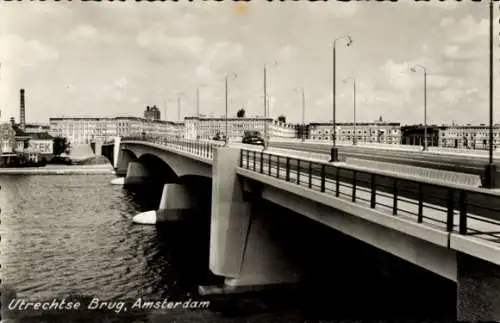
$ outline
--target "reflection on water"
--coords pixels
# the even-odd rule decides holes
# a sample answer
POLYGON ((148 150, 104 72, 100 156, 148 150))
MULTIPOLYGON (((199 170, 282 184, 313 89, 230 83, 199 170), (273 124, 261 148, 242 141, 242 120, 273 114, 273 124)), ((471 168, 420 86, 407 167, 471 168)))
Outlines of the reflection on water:
POLYGON ((14 286, 19 296, 42 299, 74 293, 91 296, 98 294, 103 298, 134 297, 141 295, 161 295, 166 290, 157 286, 157 276, 160 271, 170 271, 170 264, 167 252, 160 253, 158 233, 154 226, 138 226, 132 224, 131 217, 138 212, 142 211, 140 201, 131 194, 124 194, 122 188, 109 185, 110 176, 7 176, 2 178, 2 190, 0 196, 0 205, 2 205, 2 266, 4 281, 14 286))

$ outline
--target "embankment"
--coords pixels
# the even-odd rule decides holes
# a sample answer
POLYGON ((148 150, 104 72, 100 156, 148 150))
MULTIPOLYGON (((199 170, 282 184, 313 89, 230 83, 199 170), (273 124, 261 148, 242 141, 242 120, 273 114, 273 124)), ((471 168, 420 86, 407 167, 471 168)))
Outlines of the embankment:
POLYGON ((0 168, 0 175, 4 174, 19 175, 86 175, 109 174, 113 174, 113 167, 109 164, 93 165, 72 165, 68 166, 62 165, 48 165, 44 167, 34 167, 12 168, 0 168))

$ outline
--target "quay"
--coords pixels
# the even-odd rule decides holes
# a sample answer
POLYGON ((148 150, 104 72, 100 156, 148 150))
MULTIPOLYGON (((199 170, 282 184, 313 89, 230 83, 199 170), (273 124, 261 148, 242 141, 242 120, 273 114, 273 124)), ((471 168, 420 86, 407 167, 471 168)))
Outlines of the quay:
POLYGON ((33 167, 11 168, 0 168, 0 175, 98 175, 102 174, 104 175, 108 175, 114 174, 114 171, 109 163, 104 165, 81 165, 71 166, 53 165, 49 165, 42 167, 33 167))

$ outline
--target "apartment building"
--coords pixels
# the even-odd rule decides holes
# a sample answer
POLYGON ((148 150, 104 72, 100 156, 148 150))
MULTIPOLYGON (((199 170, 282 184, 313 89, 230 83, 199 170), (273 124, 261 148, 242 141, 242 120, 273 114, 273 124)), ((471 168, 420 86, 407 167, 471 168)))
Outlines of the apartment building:
POLYGON ((82 118, 49 118, 50 128, 50 134, 55 137, 59 136, 65 137, 73 144, 88 144, 95 141, 102 142, 110 140, 117 136, 125 137, 128 136, 140 136, 144 134, 151 135, 167 135, 179 137, 183 136, 184 124, 157 120, 149 120, 142 118, 133 117, 91 118, 82 117, 82 118))
POLYGON ((243 137, 244 131, 258 131, 264 133, 266 122, 268 125, 268 133, 270 137, 279 137, 294 138, 296 133, 295 126, 290 124, 281 123, 270 118, 250 117, 232 118, 195 117, 185 117, 185 137, 191 139, 211 139, 218 134, 222 136, 226 135, 226 125, 227 127, 227 134, 229 139, 239 140, 243 137))
MULTIPOLYGON (((376 121, 374 122, 346 123, 336 123, 336 127, 335 131, 337 140, 340 141, 363 143, 361 142, 370 143, 401 144, 401 128, 400 123, 387 122, 381 121, 376 121)), ((308 131, 309 133, 309 139, 316 140, 332 140, 332 123, 310 123, 308 131)))

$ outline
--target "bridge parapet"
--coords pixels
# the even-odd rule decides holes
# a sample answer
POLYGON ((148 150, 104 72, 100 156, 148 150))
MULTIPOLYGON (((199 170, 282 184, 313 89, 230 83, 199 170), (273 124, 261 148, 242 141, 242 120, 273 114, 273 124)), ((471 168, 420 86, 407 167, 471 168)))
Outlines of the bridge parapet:
POLYGON ((222 147, 224 143, 219 141, 197 140, 178 138, 171 137, 165 136, 141 136, 133 137, 124 137, 120 140, 125 143, 128 141, 139 141, 152 143, 164 146, 176 150, 195 155, 202 158, 213 159, 214 149, 218 147, 222 147))

